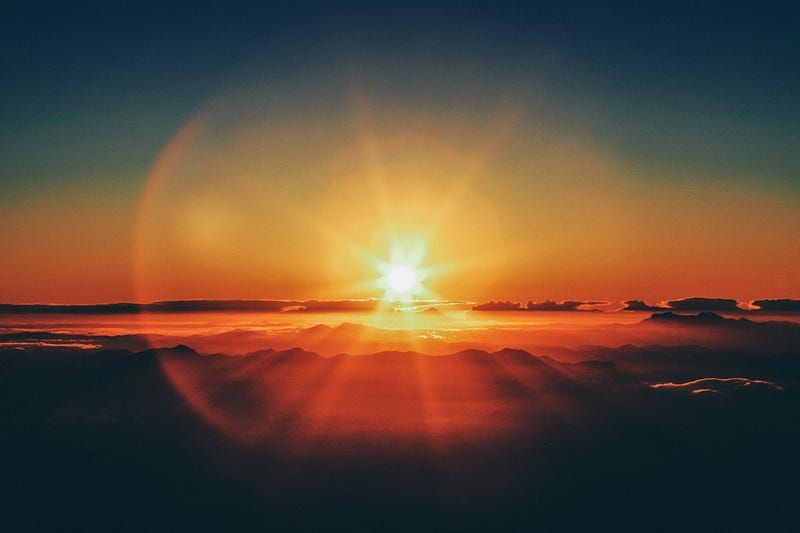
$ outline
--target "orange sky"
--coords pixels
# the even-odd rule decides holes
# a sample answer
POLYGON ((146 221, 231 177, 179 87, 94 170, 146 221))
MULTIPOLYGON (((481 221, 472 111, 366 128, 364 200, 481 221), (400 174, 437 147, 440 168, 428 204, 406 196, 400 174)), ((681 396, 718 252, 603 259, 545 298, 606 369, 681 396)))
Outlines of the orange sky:
POLYGON ((472 300, 511 299, 661 300, 693 296, 733 297, 745 301, 758 298, 800 297, 800 202, 795 195, 765 186, 763 181, 634 162, 605 145, 577 122, 551 127, 536 110, 504 97, 477 109, 456 103, 431 107, 384 101, 364 92, 347 91, 342 106, 319 109, 293 99, 266 104, 260 99, 260 87, 224 91, 173 136, 137 187, 108 184, 101 175, 4 206, 1 213, 0 301, 77 303, 206 298, 291 299, 381 297, 379 264, 388 261, 392 249, 418 254, 415 261, 425 277, 417 297, 472 300))

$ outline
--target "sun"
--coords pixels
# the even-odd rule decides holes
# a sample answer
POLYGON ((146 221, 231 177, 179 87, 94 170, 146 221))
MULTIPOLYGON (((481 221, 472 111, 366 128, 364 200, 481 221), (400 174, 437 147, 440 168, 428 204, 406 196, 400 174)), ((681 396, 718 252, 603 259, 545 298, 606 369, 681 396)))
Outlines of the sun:
POLYGON ((373 281, 375 288, 383 290, 383 299, 387 301, 410 301, 416 298, 430 298, 434 295, 426 286, 426 280, 430 277, 431 269, 422 265, 427 247, 425 241, 421 239, 408 239, 404 241, 396 240, 391 243, 388 260, 382 260, 374 257, 370 260, 380 276, 373 281))
POLYGON ((410 292, 417 282, 418 277, 415 271, 410 266, 403 264, 391 266, 386 276, 386 283, 389 289, 396 293, 406 293, 410 292))

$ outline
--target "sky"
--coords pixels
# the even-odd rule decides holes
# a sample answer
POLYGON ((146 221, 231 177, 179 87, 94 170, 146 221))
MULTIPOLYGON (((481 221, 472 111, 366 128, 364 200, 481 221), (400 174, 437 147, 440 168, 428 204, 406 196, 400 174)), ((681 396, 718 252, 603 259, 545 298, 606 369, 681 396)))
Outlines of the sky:
POLYGON ((732 3, 722 7, 669 3, 421 3, 219 3, 188 2, 111 6, 100 4, 2 5, 0 19, 0 301, 12 303, 82 303, 202 298, 351 298, 384 296, 386 271, 399 261, 415 267, 415 297, 475 300, 498 299, 664 300, 692 296, 722 296, 742 299, 800 297, 800 84, 800 41, 790 12, 768 3, 732 3))

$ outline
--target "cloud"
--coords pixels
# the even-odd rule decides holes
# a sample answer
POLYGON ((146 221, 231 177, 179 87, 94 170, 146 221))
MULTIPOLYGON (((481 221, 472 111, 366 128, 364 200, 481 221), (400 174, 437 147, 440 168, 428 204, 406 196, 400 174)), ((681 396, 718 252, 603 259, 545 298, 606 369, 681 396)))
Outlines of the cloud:
POLYGON ((770 381, 740 377, 733 378, 703 378, 682 383, 675 383, 669 382, 653 384, 649 387, 656 389, 664 389, 693 394, 711 394, 740 391, 745 390, 763 390, 780 391, 784 388, 770 381))
POLYGON ((657 311, 669 309, 667 307, 657 306, 653 306, 648 304, 642 300, 629 300, 624 302, 625 306, 622 310, 625 311, 657 311))
POLYGON ((261 312, 306 311, 320 312, 327 311, 373 311, 377 306, 378 300, 371 299, 367 300, 336 300, 324 301, 312 300, 308 301, 280 300, 196 300, 164 301, 148 303, 126 303, 75 305, 45 304, 0 304, 0 313, 25 314, 129 314, 144 312, 205 312, 212 311, 261 312))
POLYGON ((102 344, 90 343, 86 343, 63 341, 54 341, 50 342, 42 341, 6 341, 0 340, 0 349, 7 348, 18 350, 49 348, 80 349, 94 349, 102 347, 102 344))
POLYGON ((792 299, 767 299, 763 300, 756 300, 752 302, 752 305, 758 306, 760 310, 767 311, 800 311, 800 300, 792 299))
POLYGON ((733 299, 717 298, 692 297, 678 300, 672 300, 667 302, 671 310, 686 311, 741 311, 742 309, 738 307, 737 301, 733 299))
POLYGON ((19 314, 119 314, 127 314, 136 313, 142 310, 144 304, 126 303, 116 303, 112 304, 69 305, 49 304, 0 304, 0 313, 19 314))
POLYGON ((582 306, 591 305, 600 305, 608 303, 604 301, 577 301, 569 300, 558 302, 551 300, 546 300, 539 302, 528 301, 527 305, 523 308, 519 303, 508 301, 497 301, 491 300, 488 302, 473 306, 472 311, 516 311, 520 310, 531 311, 600 311, 595 309, 581 309, 582 306))
POLYGON ((725 318, 722 316, 712 312, 701 312, 695 315, 691 315, 677 314, 670 311, 662 313, 655 313, 646 321, 654 321, 688 325, 710 326, 711 325, 727 325, 732 326, 741 325, 751 325, 753 322, 743 318, 738 320, 725 318))
POLYGON ((184 300, 180 301, 164 301, 148 303, 121 303, 80 305, 60 304, 0 304, 0 313, 28 314, 132 314, 142 312, 185 312, 208 311, 279 311, 286 306, 301 303, 295 302, 264 300, 184 300))
POLYGON ((608 302, 596 301, 574 301, 570 300, 559 302, 548 300, 539 302, 528 301, 526 308, 529 311, 589 311, 585 309, 578 309, 582 306, 587 305, 600 305, 608 302))
POLYGON ((479 304, 472 307, 472 311, 516 311, 521 309, 520 304, 515 302, 507 301, 497 301, 491 300, 483 304, 479 304))
POLYGON ((367 300, 344 300, 324 301, 312 300, 303 302, 299 305, 283 309, 298 312, 328 312, 351 311, 374 311, 377 307, 380 301, 373 299, 367 300))

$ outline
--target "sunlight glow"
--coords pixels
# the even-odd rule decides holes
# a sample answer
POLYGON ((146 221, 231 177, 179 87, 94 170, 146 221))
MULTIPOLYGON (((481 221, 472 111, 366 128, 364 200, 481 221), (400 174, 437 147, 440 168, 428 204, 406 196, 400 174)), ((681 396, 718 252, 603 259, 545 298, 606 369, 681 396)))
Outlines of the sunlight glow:
POLYGON ((417 277, 413 269, 406 265, 400 264, 391 267, 387 276, 387 283, 389 288, 394 291, 400 293, 406 293, 415 285, 417 277))
POLYGON ((459 135, 457 125, 420 129, 385 109, 375 119, 387 120, 388 131, 376 131, 371 114, 376 109, 367 96, 359 94, 354 103, 356 128, 346 136, 326 133, 343 131, 340 117, 287 117, 277 122, 270 119, 280 103, 264 103, 259 93, 244 99, 227 95, 214 102, 213 110, 203 110, 168 143, 155 163, 140 198, 134 240, 134 289, 137 300, 190 299, 200 293, 212 298, 247 298, 251 295, 290 300, 374 298, 385 302, 380 311, 392 310, 398 303, 440 299, 440 295, 464 300, 476 297, 503 272, 505 255, 501 228, 487 189, 483 187, 485 165, 501 136, 492 126, 468 151, 441 141, 459 135), (315 150, 308 151, 308 139, 314 139, 315 150), (269 224, 264 224, 264 213, 269 212, 269 224), (200 177, 197 167, 209 170, 200 177))
POLYGON ((376 257, 370 258, 370 262, 380 275, 375 281, 376 288, 384 290, 383 300, 388 301, 411 301, 415 298, 432 298, 436 296, 423 284, 430 275, 430 269, 422 267, 428 244, 422 239, 416 238, 400 241, 395 239, 391 244, 388 260, 381 260, 376 257))

